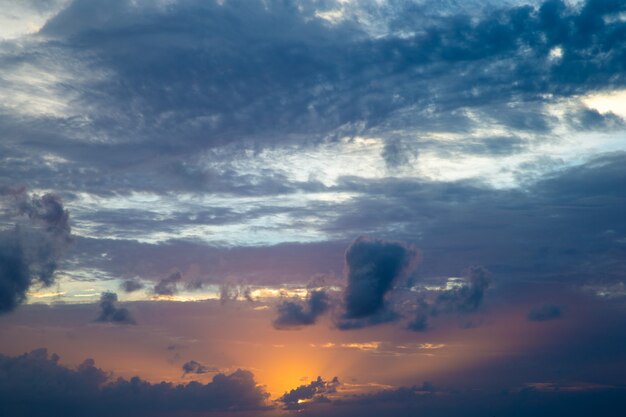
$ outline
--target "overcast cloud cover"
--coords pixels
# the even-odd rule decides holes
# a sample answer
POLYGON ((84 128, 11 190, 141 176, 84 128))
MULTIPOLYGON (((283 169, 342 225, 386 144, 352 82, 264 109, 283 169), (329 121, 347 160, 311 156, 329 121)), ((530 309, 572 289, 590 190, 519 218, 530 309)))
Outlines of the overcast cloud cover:
POLYGON ((153 395, 164 396, 158 411, 182 416, 209 413, 300 413, 304 415, 510 415, 618 415, 624 406, 626 283, 626 1, 622 0, 149 0, 0 0, 0 368, 0 398, 11 398, 8 411, 30 416, 49 410, 154 415, 153 395), (74 385, 88 396, 78 404, 74 385), (55 350, 67 363, 39 348, 55 350), (489 375, 503 376, 496 387, 489 375))

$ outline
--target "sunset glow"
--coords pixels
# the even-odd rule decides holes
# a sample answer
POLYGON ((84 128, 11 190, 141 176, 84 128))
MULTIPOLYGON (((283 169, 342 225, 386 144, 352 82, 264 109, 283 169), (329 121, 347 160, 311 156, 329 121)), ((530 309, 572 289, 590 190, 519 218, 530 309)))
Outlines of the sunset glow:
POLYGON ((0 0, 0 417, 590 417, 623 417, 626 405, 626 0, 0 0))

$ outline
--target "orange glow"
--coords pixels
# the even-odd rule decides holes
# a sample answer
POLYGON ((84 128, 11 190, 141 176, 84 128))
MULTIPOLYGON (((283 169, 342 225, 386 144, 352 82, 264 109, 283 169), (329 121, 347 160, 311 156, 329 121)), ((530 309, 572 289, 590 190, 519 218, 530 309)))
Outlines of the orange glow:
POLYGON ((314 351, 307 349, 303 350, 300 346, 291 346, 289 347, 274 349, 262 349, 266 352, 259 352, 258 361, 255 365, 262 364, 262 368, 256 369, 255 374, 259 383, 265 385, 272 398, 278 398, 286 392, 308 382, 318 376, 325 365, 323 356, 315 355, 314 351))

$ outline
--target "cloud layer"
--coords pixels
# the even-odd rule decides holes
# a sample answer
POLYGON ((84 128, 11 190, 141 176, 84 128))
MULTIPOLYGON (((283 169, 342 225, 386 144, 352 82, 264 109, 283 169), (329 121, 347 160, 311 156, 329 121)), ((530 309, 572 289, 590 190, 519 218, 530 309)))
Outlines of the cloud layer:
POLYGON ((9 415, 40 416, 50 416, 62 414, 66 416, 99 415, 120 415, 149 416, 185 412, 206 412, 224 410, 261 410, 266 408, 267 394, 255 382, 251 372, 239 369, 231 374, 216 374, 208 384, 193 382, 183 385, 176 385, 165 382, 153 384, 136 377, 127 380, 122 378, 115 379, 109 374, 96 367, 93 359, 87 359, 75 370, 58 364, 58 355, 48 355, 46 349, 39 349, 17 357, 0 356, 0 389, 1 409, 9 415))

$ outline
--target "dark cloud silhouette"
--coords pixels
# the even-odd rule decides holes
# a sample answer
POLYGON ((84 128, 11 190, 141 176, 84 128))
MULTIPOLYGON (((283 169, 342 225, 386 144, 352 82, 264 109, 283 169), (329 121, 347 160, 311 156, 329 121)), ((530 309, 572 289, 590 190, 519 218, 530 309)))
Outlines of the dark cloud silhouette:
POLYGON ((126 308, 118 308, 115 304, 118 300, 117 294, 110 292, 103 292, 101 296, 99 304, 101 309, 100 314, 96 320, 100 322, 107 322, 119 324, 137 324, 129 312, 126 308))
POLYGON ((59 364, 59 356, 55 354, 49 355, 46 349, 41 348, 15 357, 0 355, 0 410, 15 411, 5 415, 20 415, 16 412, 23 408, 22 414, 35 416, 40 411, 44 415, 52 415, 56 412, 63 414, 63 408, 71 409, 74 401, 88 401, 99 393, 101 385, 109 379, 109 374, 95 367, 93 359, 86 359, 76 370, 67 368, 59 364), (25 404, 34 405, 31 411, 26 414, 25 404), (46 406, 53 406, 60 402, 59 408, 54 407, 45 411, 46 406))
POLYGON ((209 367, 202 364, 194 360, 190 360, 182 365, 182 369, 184 373, 183 375, 192 374, 204 374, 212 372, 218 372, 219 370, 214 367, 209 367))
POLYGON ((308 293, 307 298, 304 302, 285 300, 281 302, 277 305, 277 309, 278 315, 273 322, 274 327, 278 329, 296 328, 303 326, 315 324, 319 317, 328 311, 329 307, 329 297, 325 290, 313 290, 308 293))
POLYGON ((26 299, 26 293, 31 284, 31 278, 28 261, 25 259, 23 251, 19 244, 13 240, 15 238, 10 234, 2 234, 0 244, 0 312, 5 313, 13 310, 26 299))
POLYGON ((411 271, 416 264, 418 257, 417 250, 412 246, 399 242, 363 237, 359 237, 346 249, 347 285, 344 295, 345 314, 338 326, 344 329, 362 327, 362 325, 376 324, 391 320, 397 315, 385 308, 385 296, 392 288, 394 283, 411 271))
POLYGON ((178 289, 177 285, 182 279, 182 274, 179 272, 175 272, 160 281, 155 285, 153 290, 156 295, 172 296, 178 293, 178 289))
POLYGON ((87 359, 75 370, 58 364, 58 355, 48 356, 46 349, 41 349, 14 358, 0 355, 0 410, 5 415, 18 415, 27 417, 68 416, 82 416, 86 415, 105 416, 115 415, 134 416, 176 415, 181 412, 202 413, 218 411, 259 410, 267 408, 266 401, 268 394, 255 383, 252 373, 244 370, 238 370, 229 375, 217 373, 207 385, 194 382, 184 385, 176 385, 166 382, 152 384, 137 377, 129 379, 114 378, 108 373, 96 368, 93 360, 87 359))
POLYGON ((144 288, 144 284, 137 280, 131 279, 127 280, 126 280, 121 283, 120 288, 124 291, 128 293, 136 291, 144 288))
POLYGON ((337 377, 335 377, 330 381, 325 381, 319 375, 317 379, 305 385, 302 385, 287 392, 277 400, 283 403, 286 409, 292 409, 296 410, 306 407, 306 403, 302 400, 308 400, 308 402, 327 402, 331 401, 325 395, 335 393, 340 383, 337 377))
POLYGON ((548 304, 538 307, 533 307, 529 312, 527 316, 528 320, 533 321, 546 321, 561 318, 562 314, 561 308, 559 306, 548 304))
POLYGON ((34 284, 48 287, 54 283, 54 274, 59 260, 72 240, 69 222, 69 212, 65 210, 59 198, 51 194, 46 194, 40 197, 36 195, 31 196, 23 189, 0 188, 0 314, 12 311, 26 300, 28 290, 34 284))

